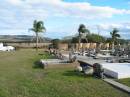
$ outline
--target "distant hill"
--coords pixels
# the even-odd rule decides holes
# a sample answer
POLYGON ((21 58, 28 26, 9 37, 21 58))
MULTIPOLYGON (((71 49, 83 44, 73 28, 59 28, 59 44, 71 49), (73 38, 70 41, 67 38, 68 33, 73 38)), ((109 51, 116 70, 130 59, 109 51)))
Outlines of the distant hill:
MULTIPOLYGON (((0 35, 0 42, 35 42, 36 38, 35 36, 23 35, 0 35)), ((53 39, 45 37, 40 37, 39 42, 49 42, 53 39)))
POLYGON ((76 37, 78 36, 78 33, 74 34, 76 35, 72 35, 64 37, 63 36, 63 40, 73 39, 71 38, 76 37))

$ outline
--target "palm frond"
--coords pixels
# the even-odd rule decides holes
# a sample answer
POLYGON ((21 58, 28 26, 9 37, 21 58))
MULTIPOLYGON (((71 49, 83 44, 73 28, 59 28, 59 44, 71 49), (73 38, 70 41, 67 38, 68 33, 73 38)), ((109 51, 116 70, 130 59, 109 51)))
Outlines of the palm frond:
POLYGON ((119 34, 115 34, 116 37, 120 38, 120 35, 119 34))

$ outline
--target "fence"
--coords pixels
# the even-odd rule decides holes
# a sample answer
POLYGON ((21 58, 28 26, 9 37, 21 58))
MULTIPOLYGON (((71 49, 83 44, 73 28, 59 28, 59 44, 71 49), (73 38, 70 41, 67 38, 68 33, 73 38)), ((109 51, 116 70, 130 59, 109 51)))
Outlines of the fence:
MULTIPOLYGON (((32 48, 36 47, 36 43, 4 43, 7 45, 16 47, 27 48, 32 48)), ((38 47, 41 48, 48 48, 48 46, 52 43, 38 43, 38 47)))

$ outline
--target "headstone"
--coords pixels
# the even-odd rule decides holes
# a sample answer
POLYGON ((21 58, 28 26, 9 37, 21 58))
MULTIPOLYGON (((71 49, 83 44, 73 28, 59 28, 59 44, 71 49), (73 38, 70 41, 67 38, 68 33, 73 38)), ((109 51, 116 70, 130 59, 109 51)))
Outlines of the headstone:
POLYGON ((96 62, 93 66, 94 70, 94 74, 93 72, 94 76, 101 78, 104 78, 104 73, 103 75, 104 70, 102 66, 103 65, 101 65, 97 63, 96 62))

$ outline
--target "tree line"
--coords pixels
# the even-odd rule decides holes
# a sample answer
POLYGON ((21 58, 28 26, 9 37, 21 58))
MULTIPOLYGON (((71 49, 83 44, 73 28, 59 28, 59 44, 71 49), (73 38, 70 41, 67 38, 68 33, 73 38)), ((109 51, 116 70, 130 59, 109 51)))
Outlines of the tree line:
MULTIPOLYGON (((127 42, 126 40, 122 39, 120 39, 121 37, 119 33, 118 34, 119 30, 116 28, 112 28, 114 29, 110 32, 109 32, 111 36, 110 38, 107 38, 101 35, 92 33, 91 32, 89 29, 88 30, 84 24, 80 24, 78 30, 77 29, 78 34, 79 35, 71 38, 73 39, 67 39, 63 40, 62 38, 62 40, 58 39, 53 39, 52 42, 54 47, 56 48, 58 43, 80 43, 78 44, 83 43, 88 43, 86 42, 96 43, 109 43, 111 44, 113 49, 114 49, 114 45, 119 43, 123 43, 122 44, 127 42), (85 37, 81 34, 87 35, 85 37), (84 41, 81 41, 82 39, 83 36, 84 41)), ((44 25, 44 22, 43 21, 39 21, 35 20, 33 23, 33 27, 30 29, 28 30, 34 31, 36 35, 36 49, 38 49, 39 35, 39 33, 47 31, 46 30, 46 29, 44 25)))

